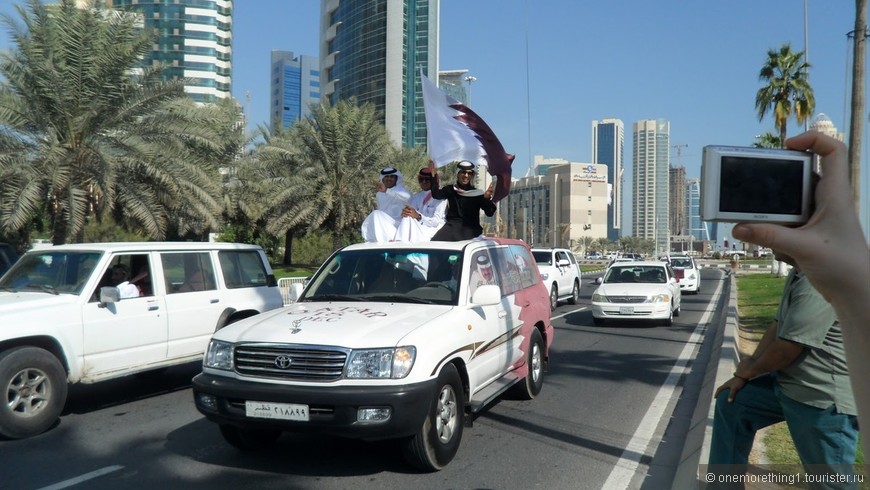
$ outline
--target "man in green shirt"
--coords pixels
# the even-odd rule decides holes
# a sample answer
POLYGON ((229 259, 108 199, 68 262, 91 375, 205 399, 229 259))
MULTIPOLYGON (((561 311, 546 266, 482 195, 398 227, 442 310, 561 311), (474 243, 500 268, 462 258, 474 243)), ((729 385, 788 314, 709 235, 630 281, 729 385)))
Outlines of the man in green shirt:
MULTIPOLYGON (((751 356, 741 360, 733 376, 716 390, 716 401, 709 463, 712 474, 745 472, 756 431, 782 421, 786 422, 798 453, 807 473, 822 475, 852 474, 855 460, 858 435, 857 412, 850 384, 840 326, 832 307, 813 287, 798 269, 794 268, 789 274, 775 318, 751 356)), ((823 481, 810 488, 855 488, 855 484, 823 481)), ((776 256, 788 262, 788 257, 776 256)))

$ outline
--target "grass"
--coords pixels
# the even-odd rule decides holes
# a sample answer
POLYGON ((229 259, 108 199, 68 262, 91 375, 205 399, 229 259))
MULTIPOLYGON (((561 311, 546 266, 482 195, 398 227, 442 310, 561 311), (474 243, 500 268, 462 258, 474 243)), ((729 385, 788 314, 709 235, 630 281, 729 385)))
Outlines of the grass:
MULTIPOLYGON (((750 355, 754 350, 757 343, 773 319, 784 287, 784 279, 767 274, 752 274, 736 276, 739 317, 740 355, 750 355)), ((786 424, 783 422, 772 426, 766 430, 763 439, 766 459, 773 465, 799 465, 800 461, 786 424)), ((865 459, 859 440, 856 462, 862 472, 865 459)), ((866 481, 858 488, 870 490, 870 482, 866 481)))
POLYGON ((286 277, 307 277, 312 275, 316 270, 318 266, 308 266, 296 265, 287 267, 282 265, 275 264, 271 264, 275 277, 278 279, 286 277))

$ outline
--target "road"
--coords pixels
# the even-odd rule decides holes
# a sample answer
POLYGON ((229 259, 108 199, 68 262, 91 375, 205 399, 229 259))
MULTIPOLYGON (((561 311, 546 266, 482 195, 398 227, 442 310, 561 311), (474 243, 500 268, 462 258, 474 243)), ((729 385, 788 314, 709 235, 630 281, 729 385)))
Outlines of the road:
POLYGON ((567 489, 661 488, 670 478, 682 447, 678 442, 688 421, 671 415, 684 413, 694 401, 685 383, 688 374, 701 347, 713 308, 722 306, 713 294, 723 281, 719 270, 702 270, 703 293, 683 298, 682 312, 671 327, 632 325, 593 327, 588 305, 594 286, 590 275, 583 278, 581 305, 561 305, 555 313, 556 339, 543 391, 535 401, 501 399, 479 415, 465 432, 459 453, 449 466, 438 473, 420 474, 405 465, 398 450, 388 442, 371 443, 323 437, 285 435, 272 451, 242 454, 224 442, 215 425, 205 420, 194 408, 188 380, 200 370, 197 363, 159 373, 73 388, 59 425, 41 436, 21 441, 0 441, 0 489, 84 488, 110 489, 231 488, 334 489, 356 488, 567 489))

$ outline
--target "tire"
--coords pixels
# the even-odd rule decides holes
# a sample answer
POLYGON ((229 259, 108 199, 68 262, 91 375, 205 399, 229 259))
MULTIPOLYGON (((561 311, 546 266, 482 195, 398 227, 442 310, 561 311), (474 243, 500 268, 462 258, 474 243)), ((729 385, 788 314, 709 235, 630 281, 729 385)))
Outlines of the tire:
POLYGON ((527 364, 529 367, 529 371, 526 377, 517 384, 517 395, 524 400, 533 400, 540 392, 544 382, 544 368, 543 345, 541 334, 537 329, 533 329, 530 339, 529 348, 527 354, 527 364))
POLYGON ((550 300, 551 312, 556 310, 558 306, 558 294, 557 285, 554 283, 551 288, 550 295, 550 300))
POLYGON ((679 317, 681 313, 681 306, 679 306, 674 310, 673 311, 673 317, 679 317))
POLYGON ((664 326, 672 326, 673 322, 674 313, 673 310, 670 310, 669 316, 665 319, 660 322, 664 326))
POLYGON ((418 469, 429 472, 437 471, 445 467, 456 456, 461 440, 464 426, 465 406, 464 391, 458 371, 454 365, 448 363, 438 375, 436 394, 432 401, 430 410, 418 432, 407 441, 404 448, 404 454, 407 461, 418 469))
POLYGON ((35 347, 17 347, 0 354, 0 388, 6 397, 0 405, 0 436, 11 439, 22 439, 39 434, 47 430, 57 422, 66 401, 68 387, 65 370, 58 359, 46 350, 35 347))
POLYGON ((230 425, 220 425, 220 430, 222 435, 227 442, 238 449, 245 451, 256 451, 272 448, 282 432, 278 430, 262 429, 250 429, 242 428, 230 425))
POLYGON ((572 295, 568 302, 573 305, 578 304, 580 299, 580 287, 579 280, 575 280, 572 291, 572 295))

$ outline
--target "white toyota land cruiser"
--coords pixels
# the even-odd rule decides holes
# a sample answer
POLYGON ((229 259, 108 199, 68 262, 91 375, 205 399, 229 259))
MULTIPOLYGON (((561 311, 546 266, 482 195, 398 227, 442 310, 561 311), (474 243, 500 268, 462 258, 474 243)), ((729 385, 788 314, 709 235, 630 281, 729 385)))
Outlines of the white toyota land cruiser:
POLYGON ((398 439, 409 462, 426 471, 438 470, 450 462, 458 450, 464 426, 471 423, 471 415, 511 387, 526 400, 539 394, 553 336, 548 297, 527 245, 518 240, 488 239, 460 242, 361 244, 349 246, 333 254, 310 280, 303 293, 297 284, 298 301, 282 309, 242 321, 215 333, 204 359, 203 373, 193 379, 194 400, 199 411, 218 425, 227 442, 242 449, 260 449, 276 442, 282 432, 316 432, 369 440, 398 439))
POLYGON ((102 243, 65 245, 33 250, 24 255, 0 280, 0 389, 5 396, 0 404, 0 437, 23 438, 42 433, 56 422, 65 403, 69 383, 90 383, 194 361, 201 358, 213 332, 245 317, 283 306, 281 296, 265 255, 259 246, 224 243, 143 242, 139 243, 102 243))
POLYGON ((533 248, 532 252, 545 285, 550 293, 550 300, 551 312, 557 308, 559 300, 566 300, 571 304, 578 304, 580 297, 580 283, 582 275, 574 255, 570 250, 562 248, 533 248))

